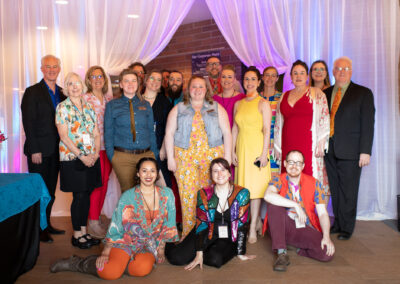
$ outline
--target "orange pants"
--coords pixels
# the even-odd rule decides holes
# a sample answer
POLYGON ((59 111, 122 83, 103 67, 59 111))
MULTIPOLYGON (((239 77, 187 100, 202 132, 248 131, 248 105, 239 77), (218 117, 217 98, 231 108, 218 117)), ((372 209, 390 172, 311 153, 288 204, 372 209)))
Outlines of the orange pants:
POLYGON ((124 250, 117 248, 112 248, 110 252, 109 259, 108 263, 105 264, 102 271, 97 270, 99 277, 106 280, 114 280, 120 278, 124 272, 127 267, 128 274, 132 276, 146 276, 152 271, 153 265, 155 262, 155 258, 153 254, 148 252, 146 253, 140 253, 135 255, 135 259, 130 261, 130 257, 124 250))

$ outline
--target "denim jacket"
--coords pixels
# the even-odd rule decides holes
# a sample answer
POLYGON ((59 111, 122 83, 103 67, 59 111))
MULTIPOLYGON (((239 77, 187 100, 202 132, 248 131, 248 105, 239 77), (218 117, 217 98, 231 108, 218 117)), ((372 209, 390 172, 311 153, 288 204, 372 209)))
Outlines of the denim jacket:
MULTIPOLYGON (((219 126, 218 113, 218 102, 211 104, 205 101, 201 110, 200 111, 205 126, 205 130, 207 134, 209 148, 213 148, 219 146, 223 144, 223 140, 222 131, 219 126)), ((195 111, 190 104, 186 105, 181 101, 178 105, 177 124, 177 128, 174 137, 174 145, 184 149, 188 149, 190 142, 190 137, 192 129, 192 123, 195 111)))
POLYGON ((149 148, 154 154, 157 157, 159 153, 156 142, 156 139, 154 127, 154 120, 152 108, 148 102, 144 100, 142 101, 136 96, 132 98, 135 121, 136 139, 133 143, 133 136, 131 132, 129 100, 124 94, 121 97, 110 101, 106 106, 104 121, 104 136, 106 153, 111 162, 114 154, 114 147, 119 147, 130 150, 143 149, 149 148))

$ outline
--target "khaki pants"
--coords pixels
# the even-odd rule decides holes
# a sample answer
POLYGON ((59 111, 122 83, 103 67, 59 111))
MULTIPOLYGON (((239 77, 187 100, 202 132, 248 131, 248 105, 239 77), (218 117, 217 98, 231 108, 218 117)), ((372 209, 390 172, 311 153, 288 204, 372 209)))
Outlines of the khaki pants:
POLYGON ((150 150, 144 153, 140 154, 134 154, 122 152, 115 150, 114 155, 112 159, 112 166, 115 172, 121 187, 121 193, 131 188, 138 183, 136 180, 137 175, 136 166, 140 159, 146 157, 150 157, 155 158, 154 153, 150 150))

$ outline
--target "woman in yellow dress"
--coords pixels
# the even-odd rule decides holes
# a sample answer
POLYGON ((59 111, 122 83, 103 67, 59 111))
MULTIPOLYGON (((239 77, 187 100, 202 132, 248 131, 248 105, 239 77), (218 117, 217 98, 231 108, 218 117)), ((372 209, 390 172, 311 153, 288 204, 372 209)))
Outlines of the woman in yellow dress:
POLYGON ((232 158, 233 163, 236 167, 235 179, 234 183, 249 189, 250 194, 251 219, 248 242, 254 244, 257 240, 257 231, 261 234, 262 224, 259 215, 261 202, 271 176, 271 171, 269 161, 269 150, 271 117, 272 115, 270 106, 267 101, 260 96, 257 90, 261 82, 261 75, 257 68, 251 66, 244 74, 243 84, 246 91, 246 97, 235 104, 234 111, 234 124, 232 130, 233 145, 232 158))

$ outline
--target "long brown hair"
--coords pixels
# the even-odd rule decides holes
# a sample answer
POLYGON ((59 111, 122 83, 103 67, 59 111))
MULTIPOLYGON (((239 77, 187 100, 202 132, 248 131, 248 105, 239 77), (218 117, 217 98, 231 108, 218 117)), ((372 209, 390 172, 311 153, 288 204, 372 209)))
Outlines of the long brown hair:
POLYGON ((91 83, 90 78, 92 74, 95 70, 100 70, 104 79, 104 85, 102 89, 102 93, 105 94, 108 92, 108 79, 104 70, 101 66, 95 65, 96 66, 91 66, 87 71, 85 77, 85 84, 87 87, 87 92, 92 92, 93 90, 93 88, 91 83))

